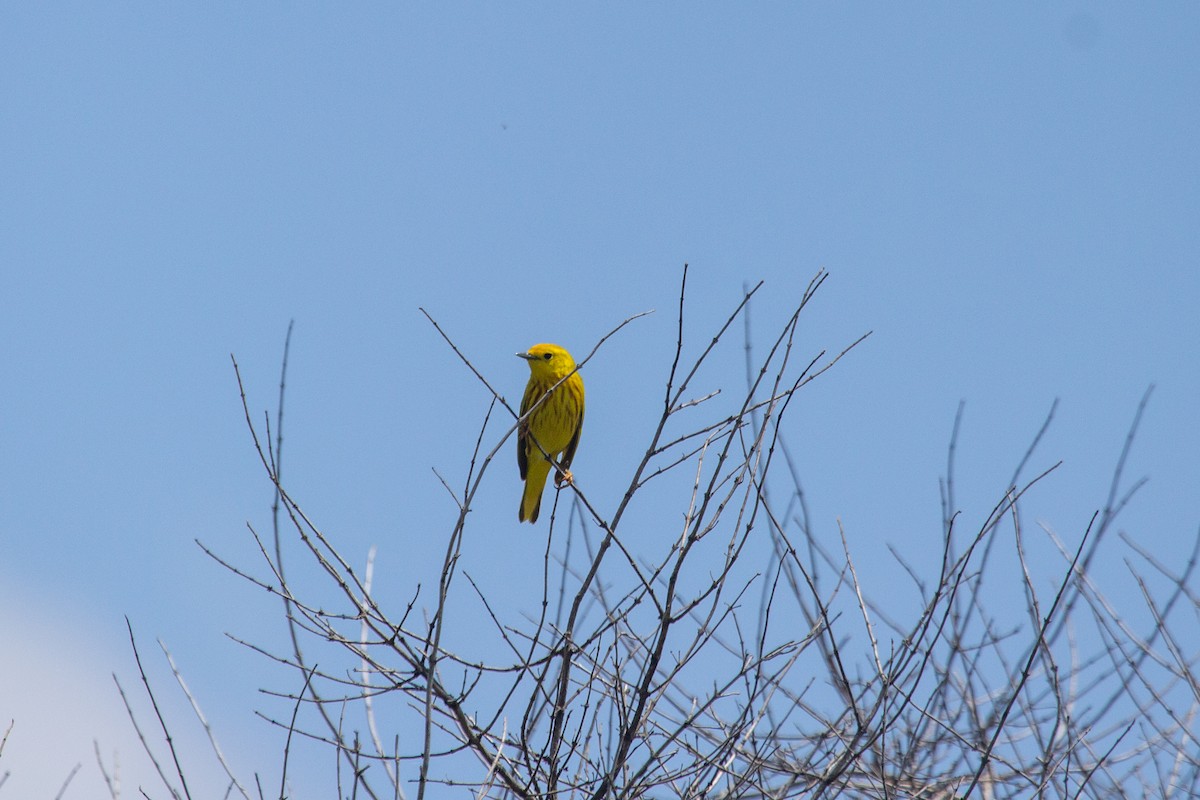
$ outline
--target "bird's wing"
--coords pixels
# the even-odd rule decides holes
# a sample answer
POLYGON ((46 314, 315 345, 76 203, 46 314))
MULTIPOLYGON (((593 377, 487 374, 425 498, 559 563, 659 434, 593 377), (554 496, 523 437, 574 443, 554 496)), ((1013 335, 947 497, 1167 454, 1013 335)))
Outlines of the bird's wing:
POLYGON ((580 439, 584 418, 584 407, 583 398, 581 394, 578 421, 573 435, 569 443, 563 453, 560 463, 564 469, 569 469, 572 462, 580 439))
MULTIPOLYGON (((528 468, 528 460, 527 443, 529 432, 528 421, 524 421, 519 424, 517 434, 517 458, 521 480, 525 480, 528 468)), ((540 395, 534 396, 536 389, 536 383, 531 380, 526 387, 520 408, 520 416, 524 416, 540 395)))

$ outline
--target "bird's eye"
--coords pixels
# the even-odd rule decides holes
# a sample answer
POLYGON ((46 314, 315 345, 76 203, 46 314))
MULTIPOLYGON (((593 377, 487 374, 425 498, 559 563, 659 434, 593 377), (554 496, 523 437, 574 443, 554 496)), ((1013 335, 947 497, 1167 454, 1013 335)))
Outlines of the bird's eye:
POLYGON ((544 354, 543 358, 548 361, 552 358, 552 354, 548 352, 544 354))

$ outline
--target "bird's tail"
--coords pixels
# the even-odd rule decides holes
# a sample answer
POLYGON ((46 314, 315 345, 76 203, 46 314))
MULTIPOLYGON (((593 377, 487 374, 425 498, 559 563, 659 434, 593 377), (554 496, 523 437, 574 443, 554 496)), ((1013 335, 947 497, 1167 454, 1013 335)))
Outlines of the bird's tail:
POLYGON ((534 523, 538 520, 541 500, 546 481, 550 470, 550 463, 542 457, 531 458, 528 466, 525 485, 519 508, 519 521, 534 523))

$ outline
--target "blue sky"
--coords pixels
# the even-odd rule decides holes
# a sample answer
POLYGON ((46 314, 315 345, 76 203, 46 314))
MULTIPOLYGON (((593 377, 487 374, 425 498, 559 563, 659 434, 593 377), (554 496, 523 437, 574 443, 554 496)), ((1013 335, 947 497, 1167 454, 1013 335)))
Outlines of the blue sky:
MULTIPOLYGON (((94 796, 99 783, 90 740, 121 749, 128 782, 152 785, 108 674, 137 689, 123 624, 128 615, 147 655, 164 639, 243 771, 274 768, 281 741, 251 710, 282 675, 223 635, 279 641, 278 607, 203 557, 193 539, 249 563, 255 555, 244 525, 267 526, 270 491, 246 432, 229 356, 237 355, 254 410, 273 408, 284 330, 295 319, 287 412, 286 477, 293 493, 356 560, 377 544, 379 582, 400 597, 439 556, 454 509, 431 469, 461 480, 488 398, 417 310, 424 306, 510 401, 519 397, 527 371, 511 353, 545 340, 582 352, 629 315, 655 308, 612 340, 585 372, 590 408, 575 471, 611 509, 650 429, 670 356, 681 264, 690 262, 689 334, 704 343, 750 283, 766 281, 752 317, 765 343, 820 268, 831 273, 801 325, 804 352, 837 351, 869 329, 873 336, 803 393, 788 430, 815 517, 833 532, 839 518, 867 576, 886 583, 896 572, 883 545, 917 553, 937 541, 939 484, 956 407, 966 401, 959 457, 960 503, 983 518, 1055 399, 1061 404, 1035 464, 1065 463, 1025 508, 1071 540, 1105 499, 1110 474, 1141 395, 1156 385, 1127 470, 1150 479, 1124 517, 1124 529, 1168 560, 1186 554, 1200 524, 1199 326, 1200 253, 1200 11, 1194 4, 812 5, 543 5, 207 4, 196 5, 11 4, 0 13, 0 594, 0 727, 17 718, 0 770, 11 769, 10 794, 55 792, 74 763, 83 762, 72 796, 94 796), (68 685, 102 701, 88 713, 68 685)), ((482 533, 468 555, 500 591, 540 554, 545 532, 516 524, 516 465, 495 470, 476 502, 482 533)), ((719 352, 712 387, 742 375, 738 340, 719 352)), ((1116 595, 1137 599, 1117 546, 1107 565, 1116 595)), ((152 660, 181 732, 193 726, 157 657, 152 660)))

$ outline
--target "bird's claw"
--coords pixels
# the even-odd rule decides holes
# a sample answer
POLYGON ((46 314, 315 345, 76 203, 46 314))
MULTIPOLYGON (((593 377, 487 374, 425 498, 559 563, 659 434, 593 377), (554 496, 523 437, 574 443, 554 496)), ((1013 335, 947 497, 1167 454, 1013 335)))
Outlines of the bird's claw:
POLYGON ((560 487, 565 483, 569 485, 573 485, 573 474, 568 470, 564 472, 556 472, 554 481, 556 487, 560 487))

